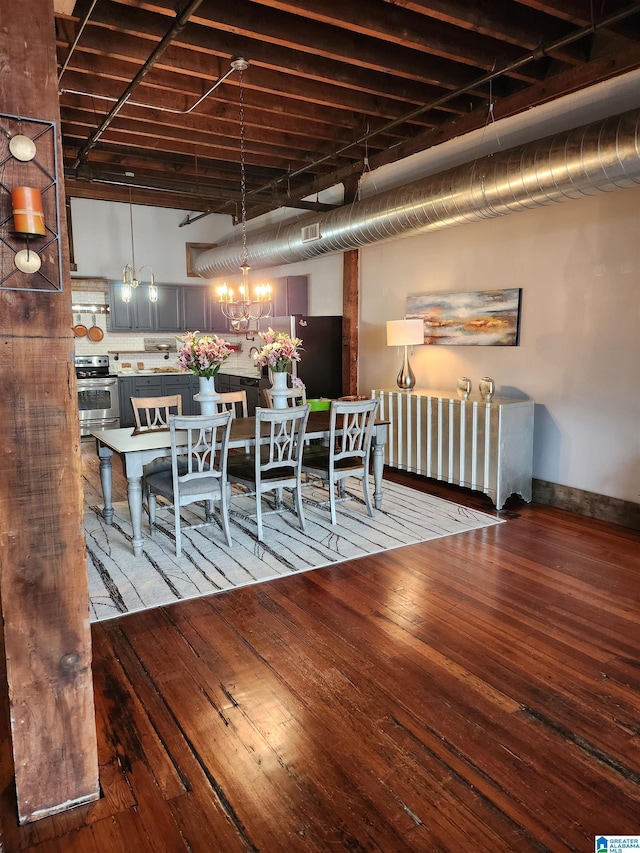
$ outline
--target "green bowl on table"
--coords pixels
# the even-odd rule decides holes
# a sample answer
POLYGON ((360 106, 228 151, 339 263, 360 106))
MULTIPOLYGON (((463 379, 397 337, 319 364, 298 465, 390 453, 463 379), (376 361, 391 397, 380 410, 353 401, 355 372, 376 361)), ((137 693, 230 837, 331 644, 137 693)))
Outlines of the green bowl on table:
POLYGON ((331 406, 331 399, 327 398, 307 398, 307 402, 310 406, 310 412, 317 411, 329 410, 331 406))

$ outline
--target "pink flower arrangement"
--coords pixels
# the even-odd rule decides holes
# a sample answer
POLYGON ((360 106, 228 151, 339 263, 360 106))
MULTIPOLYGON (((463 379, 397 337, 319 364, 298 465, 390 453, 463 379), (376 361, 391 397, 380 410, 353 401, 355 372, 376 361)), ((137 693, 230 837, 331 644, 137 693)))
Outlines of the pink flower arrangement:
POLYGON ((182 370, 191 372, 197 376, 210 379, 217 374, 223 364, 232 352, 227 341, 216 336, 206 335, 201 335, 197 332, 188 332, 179 339, 184 342, 178 351, 178 365, 182 370))
POLYGON ((298 338, 292 338, 284 332, 275 332, 270 328, 265 332, 258 333, 265 343, 255 357, 256 364, 261 367, 268 366, 272 372, 290 372, 292 361, 298 362, 301 358, 299 351, 302 347, 302 340, 298 338))

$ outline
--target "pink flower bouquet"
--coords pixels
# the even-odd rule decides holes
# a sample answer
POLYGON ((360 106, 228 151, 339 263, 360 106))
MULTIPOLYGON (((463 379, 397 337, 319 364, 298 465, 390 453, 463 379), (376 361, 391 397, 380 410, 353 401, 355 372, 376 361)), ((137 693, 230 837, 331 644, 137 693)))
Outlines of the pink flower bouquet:
POLYGON ((206 335, 201 335, 197 332, 188 332, 180 338, 183 343, 178 352, 178 365, 182 370, 191 372, 197 376, 210 379, 217 374, 223 364, 232 352, 227 341, 216 336, 206 335))
POLYGON ((258 333, 265 343, 255 357, 256 364, 262 367, 267 366, 275 373, 290 372, 291 368, 291 363, 300 361, 301 356, 299 351, 302 347, 302 340, 298 338, 292 338, 284 332, 275 332, 270 328, 265 332, 258 333))

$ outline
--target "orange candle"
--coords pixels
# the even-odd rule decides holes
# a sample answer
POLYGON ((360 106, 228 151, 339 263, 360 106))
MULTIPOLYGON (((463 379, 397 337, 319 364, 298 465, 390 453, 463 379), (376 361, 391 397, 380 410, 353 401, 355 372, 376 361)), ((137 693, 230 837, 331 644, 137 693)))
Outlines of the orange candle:
POLYGON ((39 189, 25 186, 15 188, 11 190, 13 211, 14 231, 18 233, 30 236, 42 236, 46 235, 41 193, 39 189))

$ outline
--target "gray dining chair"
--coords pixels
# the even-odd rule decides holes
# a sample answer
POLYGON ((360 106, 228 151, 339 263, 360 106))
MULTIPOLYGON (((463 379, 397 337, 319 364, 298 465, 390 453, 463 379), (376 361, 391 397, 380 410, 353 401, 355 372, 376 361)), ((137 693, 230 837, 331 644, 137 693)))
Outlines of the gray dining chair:
POLYGON ((153 538, 156 521, 156 503, 158 495, 169 502, 175 518, 175 549, 177 558, 181 556, 182 530, 199 528, 216 522, 213 513, 213 502, 219 503, 220 521, 228 546, 232 545, 229 522, 230 486, 227 475, 228 446, 232 415, 230 411, 213 415, 201 416, 170 416, 171 455, 171 470, 156 473, 146 477, 147 500, 151 537, 153 538), (180 511, 182 507, 201 501, 205 501, 205 519, 198 523, 184 526, 181 521, 180 511), (184 448, 179 455, 177 435, 181 431, 180 444, 184 448))
MULTIPOLYGON (((133 411, 135 423, 133 435, 149 432, 169 431, 169 419, 172 414, 182 415, 182 398, 180 394, 140 398, 131 396, 130 400, 133 411)), ((171 456, 162 456, 143 466, 143 496, 147 495, 146 483, 147 477, 153 474, 171 470, 171 456)))
POLYGON ((282 502, 283 488, 292 489, 295 507, 301 529, 306 530, 301 491, 301 471, 303 440, 309 413, 309 404, 279 410, 257 407, 255 417, 255 449, 248 453, 231 455, 228 461, 228 477, 230 482, 240 484, 251 494, 255 494, 258 540, 263 541, 263 515, 277 512, 288 511, 288 507, 282 502), (265 513, 262 508, 262 496, 270 490, 276 493, 273 509, 265 513))
POLYGON ((309 476, 319 476, 329 489, 329 500, 314 502, 319 506, 330 505, 331 525, 336 525, 336 501, 346 500, 345 479, 349 477, 361 478, 365 504, 369 516, 373 516, 373 509, 369 492, 369 468, 373 428, 380 402, 378 398, 361 401, 332 401, 330 413, 330 432, 328 446, 313 444, 305 447, 302 462, 302 471, 309 476))

